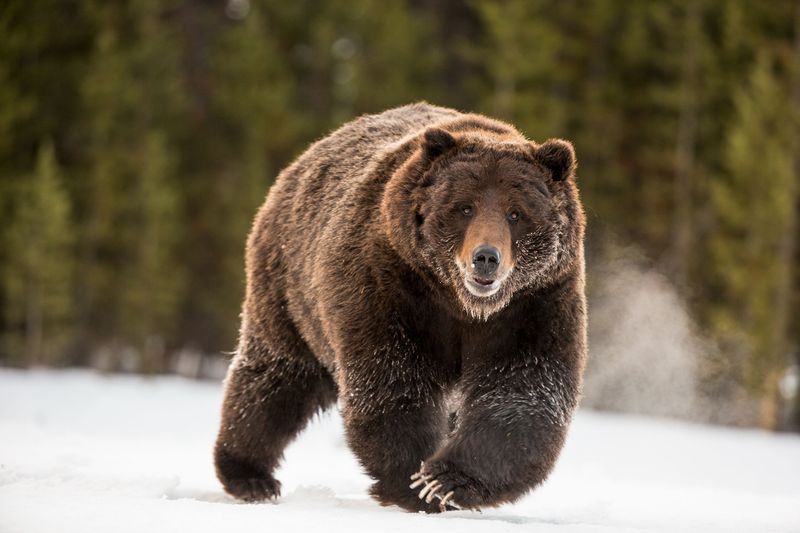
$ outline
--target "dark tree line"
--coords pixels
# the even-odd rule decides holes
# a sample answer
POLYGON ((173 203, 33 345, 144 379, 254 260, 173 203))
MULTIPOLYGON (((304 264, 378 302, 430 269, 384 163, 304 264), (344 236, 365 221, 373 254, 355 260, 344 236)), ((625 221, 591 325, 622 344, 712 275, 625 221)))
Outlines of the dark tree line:
POLYGON ((725 361, 708 364, 708 383, 736 382, 761 402, 760 424, 776 428, 780 417, 780 383, 788 368, 798 360, 800 269, 800 5, 795 1, 698 0, 661 2, 520 0, 458 2, 453 0, 211 1, 154 1, 6 0, 0 8, 0 359, 7 364, 90 365, 98 353, 132 357, 138 371, 163 372, 172 353, 183 347, 214 353, 234 347, 243 280, 242 249, 250 221, 276 172, 310 142, 353 116, 419 100, 483 112, 512 121, 533 139, 572 138, 580 158, 580 181, 589 216, 590 269, 610 238, 637 244, 680 290, 698 324, 718 342, 725 361))

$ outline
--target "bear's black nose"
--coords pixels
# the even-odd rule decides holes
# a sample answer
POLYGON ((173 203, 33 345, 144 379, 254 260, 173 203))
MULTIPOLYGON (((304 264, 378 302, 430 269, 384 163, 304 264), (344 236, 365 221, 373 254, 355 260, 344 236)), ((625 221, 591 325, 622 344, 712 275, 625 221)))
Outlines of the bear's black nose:
POLYGON ((492 275, 497 271, 500 261, 500 252, 497 248, 492 246, 482 245, 477 248, 474 252, 472 262, 475 274, 481 277, 487 277, 492 275))

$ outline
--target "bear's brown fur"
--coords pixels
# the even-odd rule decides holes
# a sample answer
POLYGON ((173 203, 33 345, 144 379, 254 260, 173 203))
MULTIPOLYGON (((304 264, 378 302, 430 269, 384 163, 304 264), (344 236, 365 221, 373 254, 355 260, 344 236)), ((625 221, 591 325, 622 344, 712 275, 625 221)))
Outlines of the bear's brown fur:
POLYGON ((420 103, 356 119, 315 144, 279 175, 256 219, 246 247, 247 284, 239 346, 226 378, 221 427, 215 450, 216 471, 227 492, 249 501, 277 497, 280 483, 272 476, 286 446, 315 413, 339 401, 349 445, 375 483, 370 492, 379 502, 432 513, 451 508, 492 506, 517 499, 545 479, 556 461, 578 399, 586 351, 583 242, 584 218, 574 178, 575 159, 571 144, 560 139, 534 144, 507 123, 420 103))

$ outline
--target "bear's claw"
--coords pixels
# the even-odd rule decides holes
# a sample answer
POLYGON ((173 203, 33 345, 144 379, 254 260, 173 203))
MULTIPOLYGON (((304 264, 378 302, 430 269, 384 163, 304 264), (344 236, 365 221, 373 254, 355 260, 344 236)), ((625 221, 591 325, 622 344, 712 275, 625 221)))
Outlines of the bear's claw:
POLYGON ((414 489, 429 480, 431 476, 427 475, 424 475, 418 472, 411 476, 412 483, 408 486, 413 489, 414 489))
MULTIPOLYGON (((442 497, 440 498, 440 502, 439 504, 441 509, 446 509, 448 503, 452 498, 454 493, 455 492, 451 490, 446 494, 442 497)), ((454 504, 451 504, 451 506, 458 507, 454 504)))
POLYGON ((426 503, 430 503, 432 498, 437 492, 441 488, 442 484, 434 478, 426 484, 419 492, 419 499, 426 499, 426 503))
POLYGON ((440 493, 444 484, 428 474, 424 474, 420 471, 412 475, 410 478, 413 482, 408 486, 412 489, 415 489, 421 485, 423 485, 419 492, 418 499, 424 499, 427 503, 431 503, 435 497, 439 500, 438 505, 440 511, 457 510, 462 510, 464 509, 453 500, 454 492, 455 491, 451 490, 445 494, 440 493))

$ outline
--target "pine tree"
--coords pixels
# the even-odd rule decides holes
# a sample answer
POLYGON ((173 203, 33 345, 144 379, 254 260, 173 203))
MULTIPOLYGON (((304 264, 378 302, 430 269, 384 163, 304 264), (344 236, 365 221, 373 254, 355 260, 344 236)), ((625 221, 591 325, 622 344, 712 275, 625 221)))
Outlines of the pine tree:
POLYGON ((677 108, 678 112, 674 169, 673 190, 672 243, 671 258, 673 279, 684 294, 689 286, 689 275, 692 261, 693 239, 695 224, 695 180, 697 173, 697 152, 701 90, 700 82, 703 71, 703 65, 705 42, 703 31, 704 2, 697 0, 688 4, 682 14, 682 36, 683 48, 681 61, 677 108))
POLYGON ((775 296, 787 288, 779 285, 780 280, 787 279, 786 269, 791 266, 780 258, 781 243, 789 231, 793 231, 791 225, 794 197, 785 193, 794 189, 797 178, 794 174, 793 147, 795 131, 793 120, 786 120, 789 96, 774 57, 766 51, 758 55, 745 87, 737 91, 735 98, 735 120, 729 131, 726 150, 727 176, 716 181, 712 188, 712 201, 720 233, 712 246, 716 274, 724 283, 724 301, 714 312, 714 325, 733 355, 737 353, 745 360, 745 380, 750 389, 762 399, 762 426, 772 428, 777 424, 778 380, 787 362, 788 348, 785 332, 775 333, 773 322, 786 317, 776 317, 775 296))
POLYGON ((92 343, 112 342, 134 347, 141 356, 140 364, 145 371, 161 370, 165 363, 162 349, 153 357, 154 348, 172 340, 182 284, 182 264, 177 259, 176 245, 182 217, 182 204, 177 193, 176 173, 178 157, 176 140, 182 131, 183 102, 177 76, 178 57, 173 35, 164 24, 165 5, 149 0, 132 0, 122 7, 98 5, 96 15, 100 27, 95 50, 83 90, 87 110, 90 116, 88 156, 90 163, 90 212, 87 218, 82 269, 89 310, 84 320, 91 325, 92 343))
POLYGON ((421 13, 415 13, 406 2, 383 2, 379 0, 350 0, 331 3, 332 18, 341 20, 342 24, 335 24, 323 34, 328 41, 320 44, 328 49, 332 71, 333 123, 339 123, 361 113, 373 113, 422 99, 437 100, 441 93, 431 86, 431 80, 442 66, 441 55, 429 44, 434 24, 421 13), (376 90, 376 80, 380 80, 380 88, 376 90))
POLYGON ((191 118, 198 135, 188 135, 183 149, 193 154, 183 162, 181 191, 187 204, 203 208, 187 209, 188 236, 182 246, 182 253, 187 266, 187 282, 193 289, 186 294, 182 334, 212 350, 227 350, 235 343, 240 305, 244 287, 243 257, 245 240, 253 218, 279 168, 275 160, 285 160, 292 154, 305 125, 294 111, 294 80, 279 49, 273 20, 265 14, 264 2, 254 2, 206 33, 209 59, 203 104, 191 118))
POLYGON ((566 136, 570 126, 569 105, 578 89, 574 78, 576 66, 574 53, 577 41, 563 38, 565 30, 564 10, 546 1, 511 0, 497 3, 484 2, 477 5, 487 31, 487 47, 482 55, 491 77, 493 86, 488 107, 497 115, 513 122, 534 139, 541 141, 551 137, 566 136))
POLYGON ((120 292, 126 336, 142 351, 141 369, 146 372, 163 371, 165 345, 175 331, 176 309, 183 291, 182 270, 176 262, 176 249, 180 240, 179 215, 179 199, 172 180, 174 169, 174 158, 164 135, 157 131, 149 131, 143 141, 141 152, 141 168, 137 175, 133 195, 137 200, 135 218, 131 222, 138 230, 131 255, 133 259, 122 268, 122 275, 129 289, 120 292))
POLYGON ((3 273, 5 321, 9 327, 5 337, 5 349, 10 355, 9 359, 36 364, 57 364, 66 347, 72 323, 73 267, 73 231, 69 198, 64 189, 53 145, 47 141, 39 150, 34 173, 22 183, 15 193, 15 209, 6 231, 6 240, 12 252, 7 259, 3 273))

